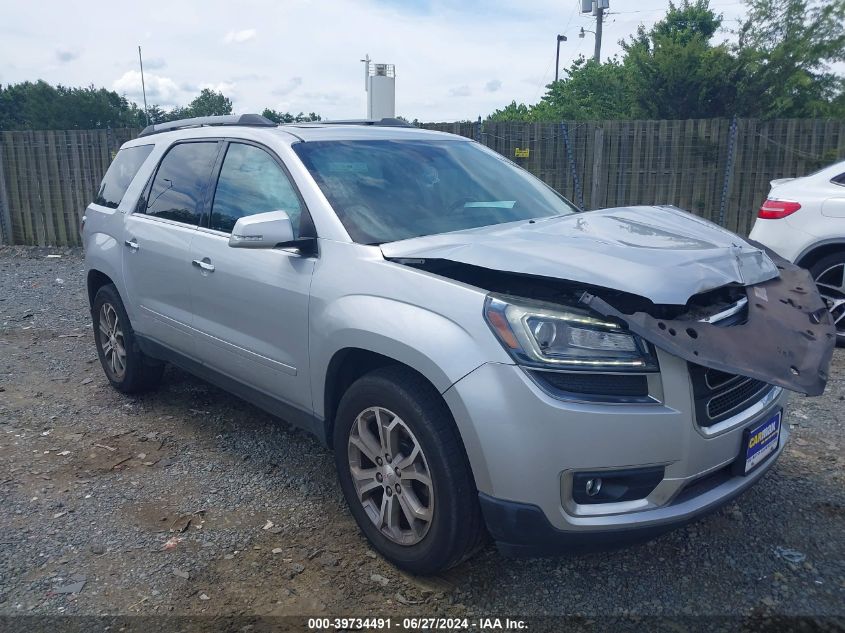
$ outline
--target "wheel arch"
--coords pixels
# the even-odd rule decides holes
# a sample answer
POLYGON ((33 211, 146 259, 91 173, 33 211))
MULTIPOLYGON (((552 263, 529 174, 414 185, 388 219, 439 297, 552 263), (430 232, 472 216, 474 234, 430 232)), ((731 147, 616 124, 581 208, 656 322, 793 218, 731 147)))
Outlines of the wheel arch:
POLYGON ((87 290, 89 302, 89 307, 93 308, 95 297, 100 288, 106 285, 113 284, 114 286, 114 282, 110 276, 100 270, 94 269, 89 269, 87 276, 87 290))
POLYGON ((362 347, 348 347, 337 350, 333 355, 327 366, 322 397, 324 412, 324 431, 327 444, 332 448, 335 417, 338 405, 344 393, 357 379, 379 368, 391 366, 402 367, 414 372, 431 385, 434 390, 440 393, 435 384, 429 377, 407 363, 394 357, 362 347))
POLYGON ((803 251, 796 260, 796 264, 803 268, 808 269, 823 258, 835 253, 845 253, 845 238, 835 238, 816 243, 803 251))

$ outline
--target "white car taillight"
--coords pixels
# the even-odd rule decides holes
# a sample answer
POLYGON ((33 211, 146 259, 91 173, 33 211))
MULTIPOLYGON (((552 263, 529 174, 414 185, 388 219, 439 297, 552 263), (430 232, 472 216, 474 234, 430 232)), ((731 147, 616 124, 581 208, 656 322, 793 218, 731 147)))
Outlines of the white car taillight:
POLYGON ((791 201, 767 199, 758 211, 758 218, 763 219, 780 219, 786 217, 799 210, 801 207, 800 203, 791 201))

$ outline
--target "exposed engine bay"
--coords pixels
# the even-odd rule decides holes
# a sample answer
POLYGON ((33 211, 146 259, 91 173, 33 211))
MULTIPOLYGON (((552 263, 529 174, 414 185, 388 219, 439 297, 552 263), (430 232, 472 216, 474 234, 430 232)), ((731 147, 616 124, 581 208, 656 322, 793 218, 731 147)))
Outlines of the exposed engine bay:
POLYGON ((659 348, 697 365, 753 378, 807 395, 820 395, 824 390, 836 337, 831 317, 808 272, 767 251, 768 255, 778 268, 779 276, 751 285, 730 284, 694 295, 684 305, 658 304, 637 295, 560 279, 499 271, 444 259, 398 258, 394 261, 494 292, 552 302, 571 307, 580 305, 601 315, 622 322, 628 329, 659 348), (713 318, 732 311, 732 319, 713 318))

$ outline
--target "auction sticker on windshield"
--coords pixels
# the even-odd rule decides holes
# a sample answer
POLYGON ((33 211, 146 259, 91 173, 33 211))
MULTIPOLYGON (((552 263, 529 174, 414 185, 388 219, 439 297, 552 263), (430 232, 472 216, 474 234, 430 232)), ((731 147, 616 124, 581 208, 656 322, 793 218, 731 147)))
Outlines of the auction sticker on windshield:
POLYGON ((782 411, 778 411, 775 415, 760 424, 745 431, 743 444, 744 450, 744 466, 743 473, 747 474, 766 459, 770 455, 776 451, 779 444, 782 411))

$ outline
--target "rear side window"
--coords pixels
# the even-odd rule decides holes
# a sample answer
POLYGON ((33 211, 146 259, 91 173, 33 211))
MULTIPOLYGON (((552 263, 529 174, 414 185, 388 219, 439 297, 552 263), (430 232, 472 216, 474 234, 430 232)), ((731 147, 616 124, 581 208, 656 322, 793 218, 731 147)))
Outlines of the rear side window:
POLYGON ((286 174, 270 154, 257 147, 239 143, 231 143, 228 149, 222 165, 212 206, 210 228, 230 233, 238 218, 265 212, 282 210, 288 213, 297 238, 301 214, 301 205, 298 197, 286 174))
POLYGON ((173 146, 161 161, 147 199, 145 213, 148 215, 195 225, 199 224, 201 216, 204 192, 218 151, 218 143, 214 142, 202 142, 180 143, 173 146))
POLYGON ((832 182, 839 185, 845 186, 845 173, 844 173, 837 176, 832 179, 832 182))
POLYGON ((154 145, 143 145, 121 149, 114 158, 104 177, 94 202, 99 205, 114 208, 118 207, 126 191, 143 163, 152 151, 154 145))

